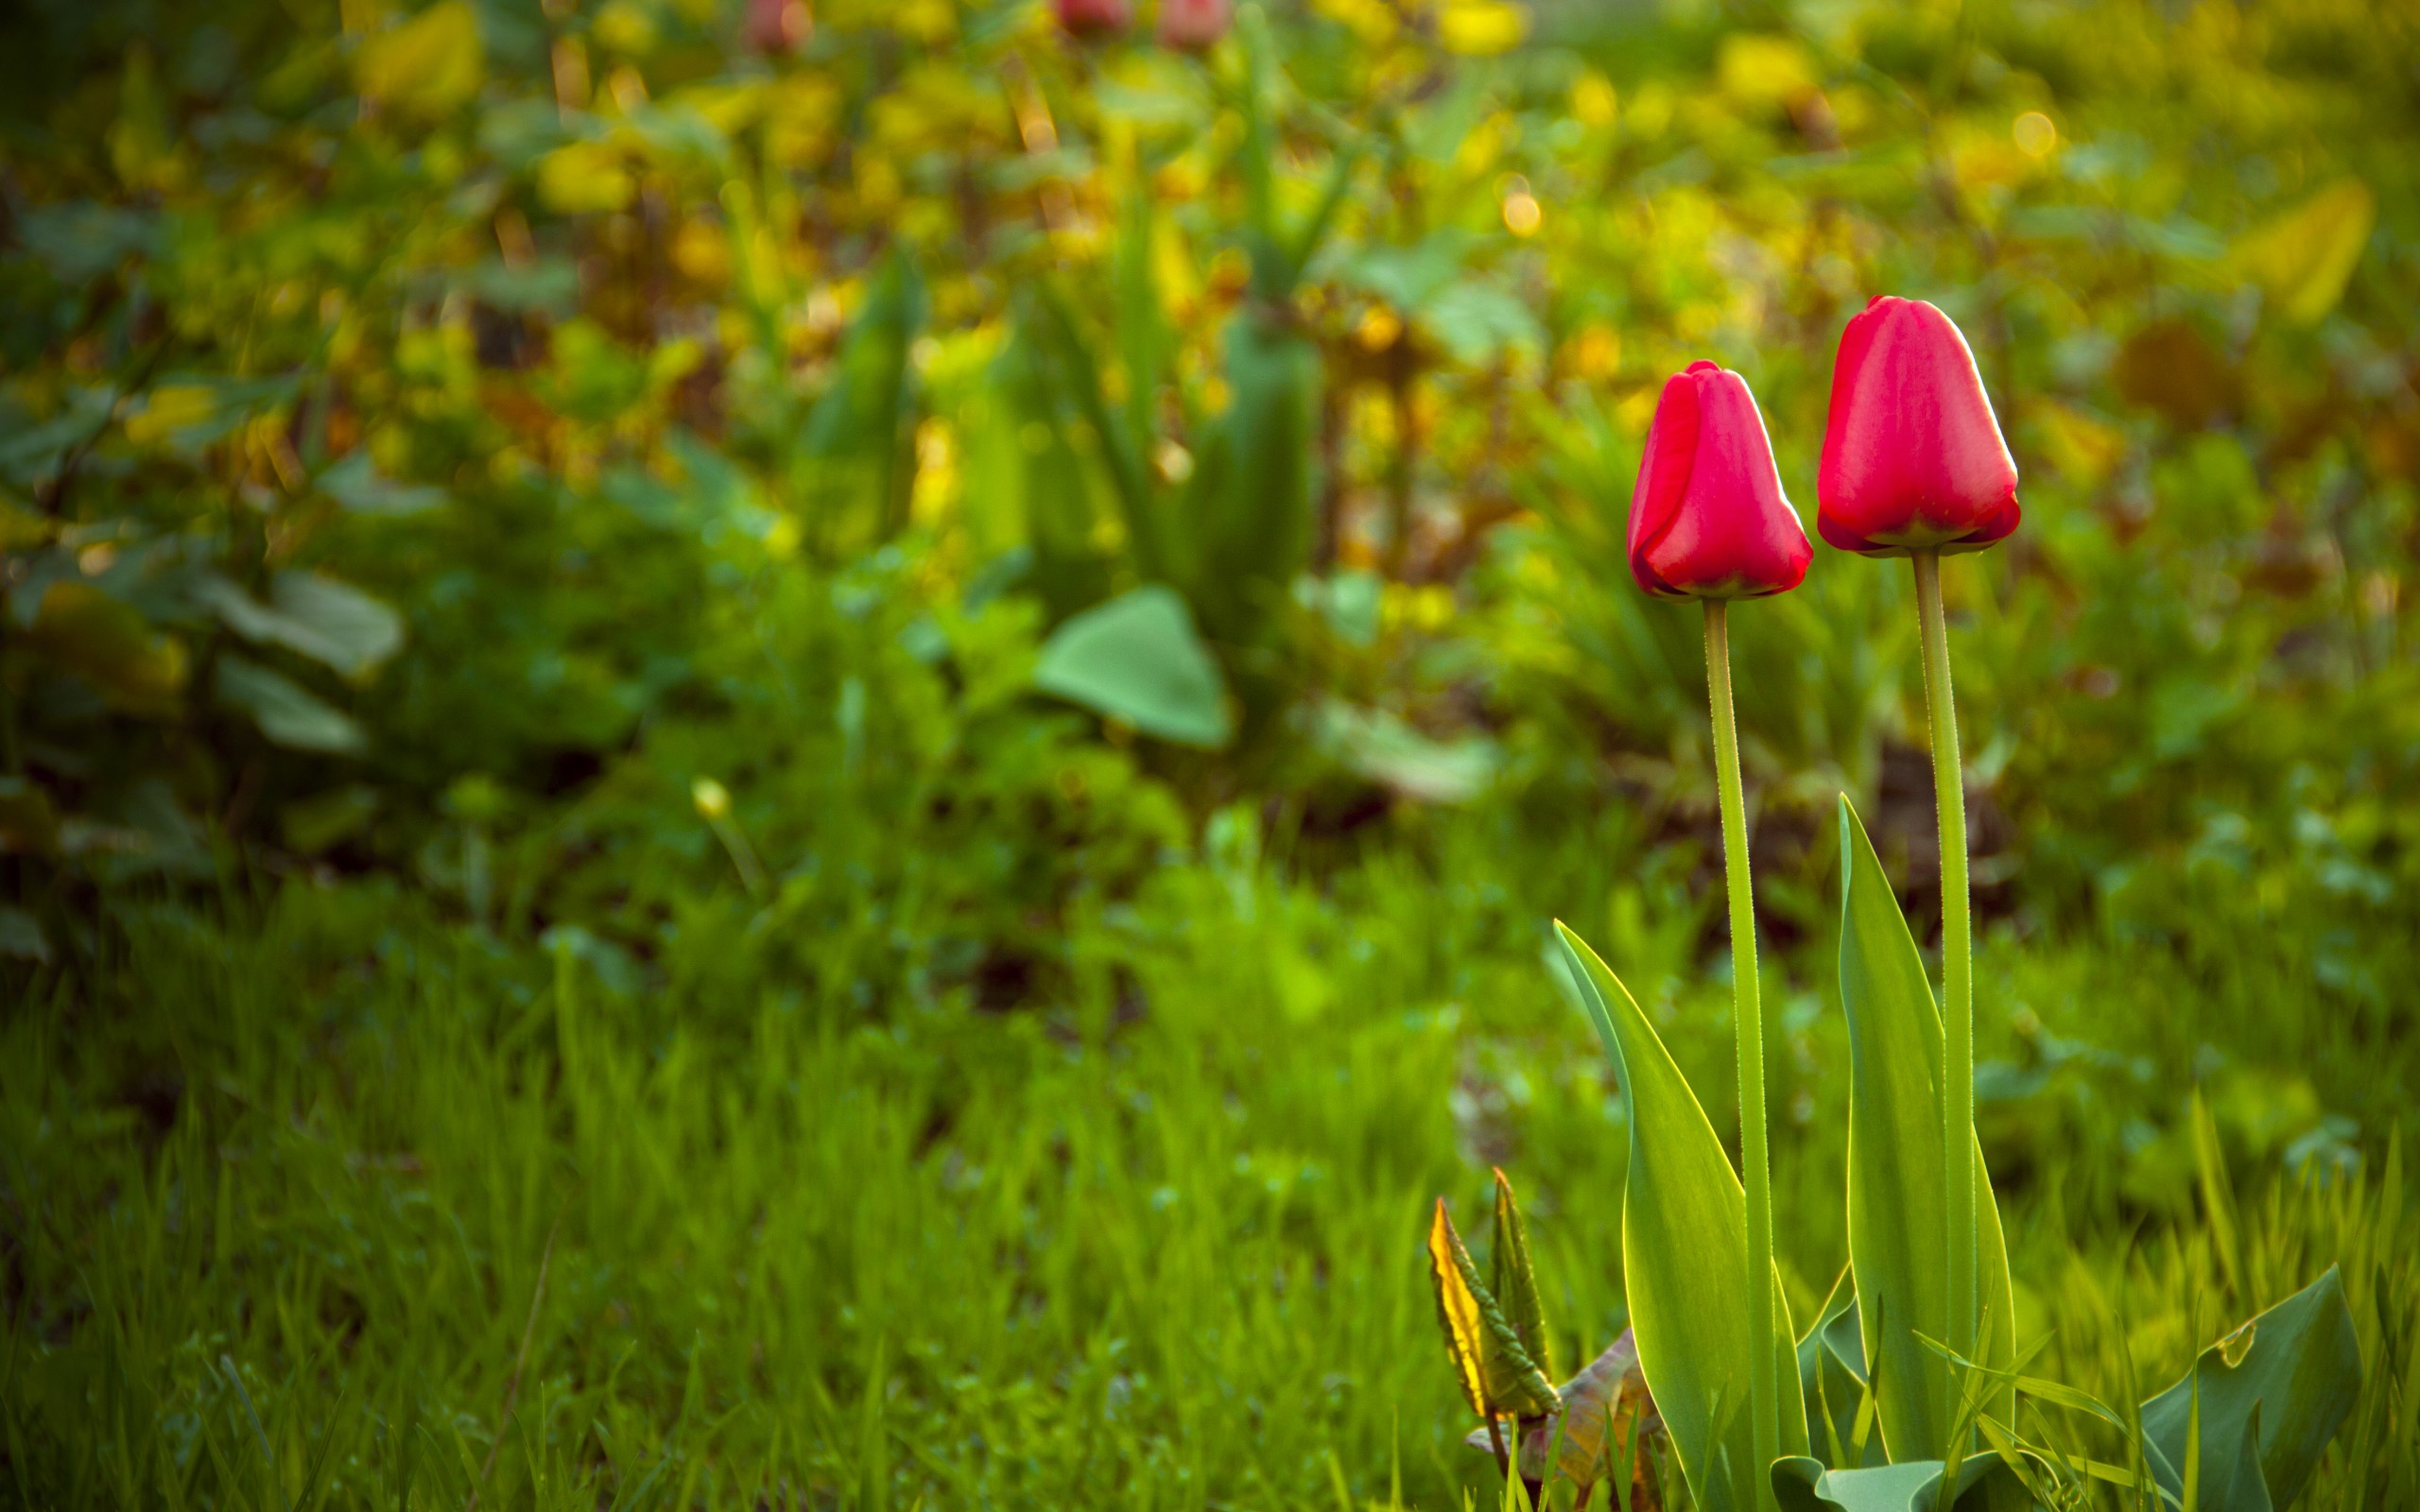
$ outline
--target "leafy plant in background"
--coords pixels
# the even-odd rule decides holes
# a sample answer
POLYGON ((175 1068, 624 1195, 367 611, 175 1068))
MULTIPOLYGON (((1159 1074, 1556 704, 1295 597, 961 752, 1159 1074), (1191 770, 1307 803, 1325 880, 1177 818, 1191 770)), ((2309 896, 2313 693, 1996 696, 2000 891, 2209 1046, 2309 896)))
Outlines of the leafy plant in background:
MULTIPOLYGON (((1242 305, 1226 320, 1221 342, 1223 409, 1205 415, 1198 398, 1167 387, 1174 347, 1153 267, 1158 243, 1146 160, 1133 161, 1116 233, 1107 348, 1117 363, 1102 361, 1068 290, 1046 284, 1022 304, 1011 360, 1028 364, 1037 389, 1021 423, 1044 426, 1046 441, 1029 452, 1026 497, 1038 512, 1036 574, 1057 610, 1066 613, 1104 576, 1094 529, 1050 519, 1090 492, 1080 456, 1091 452, 1115 507, 1125 561, 1115 576, 1175 588, 1247 689, 1247 705, 1263 724, 1275 697, 1273 643, 1296 577, 1311 563, 1321 358, 1293 308, 1300 284, 1349 188, 1357 152, 1340 146, 1324 192, 1298 226, 1284 224, 1274 194, 1273 45, 1257 7, 1246 7, 1239 21, 1244 60, 1235 87, 1243 129, 1235 158, 1243 187, 1242 238, 1249 267, 1242 305), (1182 438, 1163 428, 1164 396, 1187 419, 1182 438)), ((1097 691, 1148 672, 1112 668, 1106 658, 1148 661, 1156 644, 1091 641, 1053 648, 1058 661, 1079 658, 1096 668, 1090 707, 1142 726, 1134 712, 1097 691)))

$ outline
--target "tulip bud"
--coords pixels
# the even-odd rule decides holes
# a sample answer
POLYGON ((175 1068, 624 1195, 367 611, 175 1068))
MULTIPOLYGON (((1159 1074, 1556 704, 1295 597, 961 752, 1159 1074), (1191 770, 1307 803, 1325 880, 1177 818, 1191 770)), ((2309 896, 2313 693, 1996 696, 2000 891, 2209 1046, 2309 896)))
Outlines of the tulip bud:
POLYGON ((1629 560, 1639 585, 1653 596, 1729 599, 1784 593, 1802 582, 1813 553, 1798 516, 1784 494, 1761 416, 1742 377, 1702 360, 1668 381, 1650 431, 1629 518, 1629 560))
POLYGON ((1214 45, 1227 31, 1232 20, 1231 0, 1161 0, 1157 36, 1163 45, 1179 50, 1199 51, 1214 45))
POLYGON ((1929 302, 1879 296, 1850 321, 1841 338, 1834 370, 1826 435, 1819 471, 1819 532, 1835 547, 1877 556, 1980 550, 2012 533, 2018 524, 2017 475, 1970 350, 1954 322, 1929 302))
POLYGON ((1127 0, 1056 0, 1057 18, 1064 32, 1080 39, 1110 34, 1123 30, 1130 19, 1127 0))

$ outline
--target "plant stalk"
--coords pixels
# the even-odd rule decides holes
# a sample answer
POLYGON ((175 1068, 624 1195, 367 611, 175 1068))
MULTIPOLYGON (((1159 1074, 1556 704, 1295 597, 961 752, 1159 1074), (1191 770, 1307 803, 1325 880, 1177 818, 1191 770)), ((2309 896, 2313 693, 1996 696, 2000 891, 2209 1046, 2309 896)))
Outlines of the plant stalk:
POLYGON ((1704 600, 1706 657, 1729 907, 1747 1231, 1751 1346, 1750 1407, 1758 1473, 1754 1477, 1754 1505, 1763 1509, 1772 1504, 1769 1484, 1762 1471, 1779 1453, 1777 1359, 1773 1302, 1773 1251, 1762 1025, 1750 864, 1730 666, 1725 600, 1704 600))
POLYGON ((1971 923, 1967 839, 1961 759, 1937 550, 1911 554, 1916 587, 1938 813, 1943 923, 1945 1055, 1942 1108, 1944 1169, 1947 1199, 1948 1344, 1960 1356, 1974 1360, 1978 1314, 1977 1197, 1973 1148, 1974 1099, 1971 923))

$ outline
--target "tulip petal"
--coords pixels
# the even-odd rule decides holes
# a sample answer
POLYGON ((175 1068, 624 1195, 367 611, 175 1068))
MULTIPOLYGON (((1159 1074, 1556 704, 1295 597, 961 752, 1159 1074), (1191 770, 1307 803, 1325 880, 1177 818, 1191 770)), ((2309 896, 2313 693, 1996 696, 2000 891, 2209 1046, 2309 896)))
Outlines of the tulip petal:
POLYGON ((1842 549, 1894 556, 1917 549, 1975 550, 2005 537, 2017 524, 2016 473, 1972 352, 1954 322, 1930 303, 1881 296, 1847 323, 1836 359, 1824 449, 1819 472, 1819 532, 1842 549))
POLYGON ((1802 581, 1812 554, 1802 524, 1784 493, 1762 419, 1744 379, 1709 362, 1698 362, 1667 384, 1651 432, 1632 510, 1630 557, 1634 577, 1653 596, 1726 598, 1763 595, 1789 590, 1802 581))
POLYGON ((1629 529, 1629 558, 1635 577, 1650 594, 1671 597, 1686 595, 1653 572, 1648 556, 1673 526, 1687 490, 1700 442, 1701 420, 1698 387, 1692 371, 1674 375, 1663 388, 1647 440, 1640 473, 1634 488, 1629 529))

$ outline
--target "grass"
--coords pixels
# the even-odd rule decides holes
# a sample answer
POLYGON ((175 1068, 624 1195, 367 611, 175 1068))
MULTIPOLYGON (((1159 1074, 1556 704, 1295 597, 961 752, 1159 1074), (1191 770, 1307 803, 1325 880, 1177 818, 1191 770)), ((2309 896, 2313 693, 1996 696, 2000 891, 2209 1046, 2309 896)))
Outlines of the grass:
MULTIPOLYGON (((1539 965, 1547 896, 1623 954, 1720 1127, 1732 1125, 1726 983, 1704 973, 1693 934, 1654 928, 1612 830, 1520 854, 1478 816, 1374 853, 1314 887, 1243 851, 1165 868, 1135 899, 1087 905, 1066 931, 1067 988, 1051 1001, 988 1014, 945 992, 865 1012, 808 983, 616 994, 570 950, 502 943, 385 884, 288 888, 218 912, 121 899, 121 940, 95 977, 49 980, 0 1027, 9 1327, 0 1376, 0 1494, 40 1506, 896 1507, 1495 1505, 1438 1344, 1419 1241, 1426 1200, 1442 1192, 1477 1223, 1493 1162, 1521 1184, 1562 1354, 1583 1360, 1623 1326, 1617 1245, 1623 1125, 1586 1031, 1539 965)), ((2384 1159, 2413 1070, 2411 1046, 2326 1005, 2243 938, 2238 971, 2219 976, 2144 947, 1996 939, 1978 961, 1984 1126, 2002 1182, 2024 1335, 2049 1341, 2034 1369, 2120 1402, 2151 1395, 2232 1322, 2341 1263, 2364 1334, 2365 1389, 2307 1505, 2394 1507, 2420 1492, 2420 1211, 2384 1159), (2221 1160, 2196 1161, 2191 1090, 2200 1083, 2221 1160), (2288 1149, 2331 1179, 2289 1179, 2288 1149)), ((1841 1263, 1845 1041, 1819 948, 1770 962, 1777 1229, 1802 1319, 1841 1263)), ((2123 1447, 2053 1413, 2047 1431, 2108 1460, 2123 1447)))

